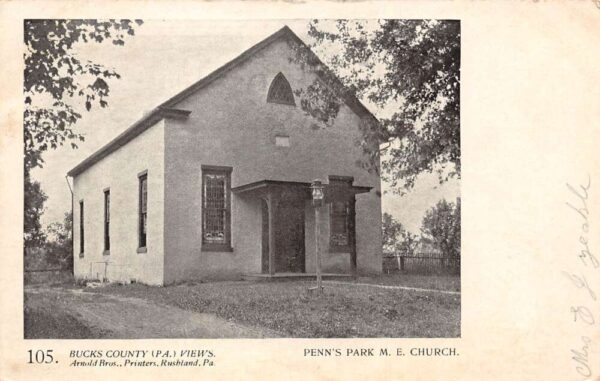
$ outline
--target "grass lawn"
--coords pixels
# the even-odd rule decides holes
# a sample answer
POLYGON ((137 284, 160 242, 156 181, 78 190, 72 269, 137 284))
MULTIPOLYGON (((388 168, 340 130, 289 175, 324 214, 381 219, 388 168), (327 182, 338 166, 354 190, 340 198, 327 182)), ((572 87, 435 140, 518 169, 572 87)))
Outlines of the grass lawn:
MULTIPOLYGON (((300 281, 283 281, 279 282, 219 282, 156 287, 140 285, 112 285, 95 289, 94 292, 107 293, 142 298, 196 312, 213 313, 223 318, 247 325, 266 328, 279 332, 286 337, 460 337, 460 296, 435 293, 343 285, 326 285, 324 295, 310 294, 306 290, 315 283, 300 281)), ((394 282, 391 278, 382 277, 383 282, 394 282)))

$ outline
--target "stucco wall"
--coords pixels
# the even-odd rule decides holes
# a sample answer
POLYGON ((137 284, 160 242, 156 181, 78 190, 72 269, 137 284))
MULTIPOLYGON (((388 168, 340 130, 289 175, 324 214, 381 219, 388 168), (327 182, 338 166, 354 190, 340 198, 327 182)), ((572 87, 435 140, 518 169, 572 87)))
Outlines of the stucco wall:
MULTIPOLYGON (((360 272, 381 272, 381 199, 376 193, 380 188, 379 178, 357 167, 355 163, 362 153, 354 142, 361 136, 358 127, 359 117, 344 105, 333 126, 326 129, 313 129, 314 121, 305 115, 299 107, 267 103, 266 98, 270 83, 277 74, 282 71, 294 90, 312 83, 313 77, 289 60, 290 50, 286 42, 279 41, 262 50, 252 58, 180 103, 175 107, 193 111, 187 121, 167 120, 165 127, 165 281, 170 282, 188 278, 236 277, 245 272, 260 272, 260 202, 232 196, 232 240, 233 252, 202 252, 201 247, 201 165, 218 165, 234 167, 231 175, 233 187, 265 179, 309 182, 317 177, 326 180, 328 175, 354 176, 356 185, 370 186, 374 188, 369 194, 356 196, 358 267, 360 272), (290 147, 275 147, 275 138, 278 134, 290 136, 290 147)), ((344 263, 344 254, 327 254, 324 263, 344 263)), ((307 215, 307 263, 311 259, 310 219, 307 215)), ((324 221, 323 234, 327 234, 328 221, 324 221)))
POLYGON ((74 178, 74 273, 76 278, 101 279, 105 277, 110 281, 136 281, 149 284, 163 284, 163 262, 164 242, 163 238, 164 214, 164 121, 160 121, 117 150, 74 178), (139 173, 147 169, 148 194, 147 253, 137 253, 138 239, 139 173), (104 188, 110 188, 110 255, 103 255, 104 243, 104 188), (85 246, 84 257, 80 259, 79 200, 84 200, 84 242, 85 246))

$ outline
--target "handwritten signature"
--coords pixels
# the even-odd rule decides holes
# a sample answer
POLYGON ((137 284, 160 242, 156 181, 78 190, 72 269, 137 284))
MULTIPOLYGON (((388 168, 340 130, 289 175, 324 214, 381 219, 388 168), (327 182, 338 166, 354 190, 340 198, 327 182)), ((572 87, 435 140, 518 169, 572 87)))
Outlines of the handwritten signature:
POLYGON ((588 176, 587 186, 579 185, 580 191, 575 188, 567 182, 567 188, 581 201, 581 207, 577 208, 568 202, 566 204, 580 216, 584 220, 581 227, 582 233, 579 238, 579 241, 583 248, 580 253, 579 258, 583 261, 585 266, 588 266, 588 262, 591 263, 594 268, 598 268, 600 264, 597 258, 591 253, 587 236, 589 232, 589 211, 587 202, 588 202, 589 193, 588 192, 591 186, 591 179, 589 175, 588 176))
POLYGON ((581 340, 583 344, 580 350, 571 350, 572 355, 573 355, 572 359, 577 363, 576 369, 577 373, 583 377, 588 378, 592 377, 592 370, 589 364, 588 353, 589 348, 591 341, 590 337, 585 336, 581 336, 581 340))
MULTIPOLYGON (((581 218, 581 230, 578 239, 580 247, 578 255, 581 264, 584 268, 576 274, 571 272, 563 271, 563 275, 579 290, 583 291, 586 296, 587 303, 571 307, 570 311, 573 317, 574 322, 588 327, 596 325, 596 319, 589 305, 598 301, 598 297, 586 278, 585 273, 596 270, 600 267, 600 263, 591 251, 588 236, 590 229, 590 212, 588 207, 589 191, 591 187, 591 179, 588 174, 587 184, 574 187, 568 183, 566 184, 569 191, 575 196, 577 201, 576 206, 566 201, 566 205, 576 213, 581 218)), ((577 374, 585 379, 590 379, 594 373, 589 361, 589 354, 593 343, 590 337, 584 335, 580 337, 581 342, 578 349, 571 349, 571 353, 572 359, 575 363, 575 370, 577 374)))

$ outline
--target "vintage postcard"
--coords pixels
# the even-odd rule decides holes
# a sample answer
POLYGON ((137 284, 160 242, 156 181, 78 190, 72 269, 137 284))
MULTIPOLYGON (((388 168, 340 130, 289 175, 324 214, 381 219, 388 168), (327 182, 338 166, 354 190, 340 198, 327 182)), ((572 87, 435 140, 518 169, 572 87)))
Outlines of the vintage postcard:
POLYGON ((441 380, 600 380, 600 137, 600 4, 596 1, 382 2, 24 2, 0 3, 2 37, 1 110, 0 234, 5 263, 1 267, 0 380, 193 379, 222 380, 310 379, 441 380))

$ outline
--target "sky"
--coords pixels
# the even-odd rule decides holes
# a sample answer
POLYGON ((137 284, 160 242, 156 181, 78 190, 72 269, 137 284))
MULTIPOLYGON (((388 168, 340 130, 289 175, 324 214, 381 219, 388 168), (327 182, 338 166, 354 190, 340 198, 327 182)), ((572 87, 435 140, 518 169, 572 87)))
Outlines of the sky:
MULTIPOLYGON (((45 211, 41 219, 43 225, 63 220, 64 213, 71 210, 71 197, 66 177, 68 171, 131 125, 145 113, 221 66, 285 25, 289 26, 303 41, 310 42, 307 33, 309 20, 197 21, 177 21, 145 20, 144 24, 136 29, 136 35, 127 39, 124 46, 116 46, 109 43, 99 44, 82 44, 76 47, 76 53, 79 57, 114 68, 122 78, 109 81, 110 93, 108 99, 109 107, 104 109, 93 109, 90 113, 81 108, 82 117, 74 128, 85 136, 85 142, 79 143, 79 148, 74 150, 68 145, 44 154, 45 166, 31 173, 41 184, 48 197, 45 211)), ((382 207, 384 212, 391 213, 410 231, 418 234, 423 214, 441 199, 453 200, 460 195, 459 181, 455 180, 439 185, 436 174, 426 174, 418 179, 413 190, 403 196, 384 191, 389 190, 388 184, 382 184, 382 207)))

